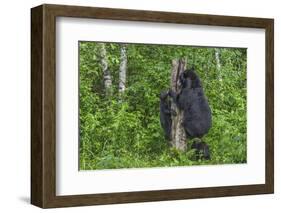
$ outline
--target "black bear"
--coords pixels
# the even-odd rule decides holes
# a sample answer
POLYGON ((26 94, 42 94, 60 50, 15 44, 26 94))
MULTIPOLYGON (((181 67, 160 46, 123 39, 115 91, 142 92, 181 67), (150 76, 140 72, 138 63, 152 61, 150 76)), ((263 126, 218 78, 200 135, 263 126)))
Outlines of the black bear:
POLYGON ((204 94, 200 79, 195 72, 194 69, 190 69, 183 72, 179 77, 181 85, 181 93, 177 94, 170 89, 169 94, 175 102, 181 111, 182 109, 184 113, 183 122, 182 124, 186 132, 188 138, 200 138, 207 133, 211 127, 212 123, 211 109, 210 108, 207 99, 204 94))
POLYGON ((165 133, 165 137, 167 140, 171 140, 171 127, 172 123, 171 114, 171 103, 168 99, 168 96, 169 94, 166 90, 165 92, 161 92, 160 97, 160 122, 163 129, 165 133))
POLYGON ((197 139, 199 140, 194 140, 194 141, 191 146, 191 149, 195 149, 195 156, 196 160, 202 159, 209 160, 210 160, 210 152, 209 147, 206 143, 201 141, 201 140, 197 139))

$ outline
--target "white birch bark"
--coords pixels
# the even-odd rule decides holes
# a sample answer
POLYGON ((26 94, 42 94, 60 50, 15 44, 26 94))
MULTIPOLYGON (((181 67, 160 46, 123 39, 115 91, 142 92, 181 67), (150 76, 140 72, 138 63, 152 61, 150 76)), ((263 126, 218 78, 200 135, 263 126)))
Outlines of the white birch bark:
POLYGON ((216 66, 218 75, 218 79, 221 83, 222 79, 221 70, 220 53, 220 50, 217 48, 215 48, 215 54, 216 66))
POLYGON ((111 94, 112 86, 112 79, 110 71, 108 66, 107 55, 106 48, 104 43, 100 43, 100 50, 101 64, 103 73, 104 85, 106 93, 106 95, 110 95, 111 94))
POLYGON ((119 76, 119 93, 121 94, 125 91, 126 87, 126 80, 127 64, 127 60, 126 45, 124 44, 121 45, 120 54, 120 59, 119 76))

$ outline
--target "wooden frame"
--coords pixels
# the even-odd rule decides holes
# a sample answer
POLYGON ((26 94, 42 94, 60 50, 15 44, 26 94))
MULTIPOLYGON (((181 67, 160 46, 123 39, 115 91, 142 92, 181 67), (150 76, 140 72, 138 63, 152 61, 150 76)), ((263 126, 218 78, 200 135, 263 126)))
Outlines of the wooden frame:
POLYGON ((55 5, 42 5, 31 9, 31 115, 31 203, 37 206, 44 208, 74 206, 139 202, 199 198, 273 193, 274 191, 274 20, 270 19, 239 17, 175 13, 133 10, 101 8, 55 5), (56 136, 56 102, 55 68, 56 60, 55 56, 56 48, 55 33, 56 25, 56 16, 103 19, 171 23, 237 27, 262 28, 266 31, 266 136, 266 173, 265 184, 254 185, 200 188, 190 189, 180 189, 116 193, 81 195, 56 196, 56 136))

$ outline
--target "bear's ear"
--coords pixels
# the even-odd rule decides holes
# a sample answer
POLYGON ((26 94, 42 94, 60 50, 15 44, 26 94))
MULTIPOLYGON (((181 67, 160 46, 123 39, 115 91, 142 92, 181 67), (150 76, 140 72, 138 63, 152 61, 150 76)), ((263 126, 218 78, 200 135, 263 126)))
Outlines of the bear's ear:
POLYGON ((188 75, 189 76, 194 74, 195 72, 195 71, 194 67, 191 68, 186 71, 187 76, 188 75))
POLYGON ((194 72, 195 70, 194 66, 193 64, 190 70, 194 72))
POLYGON ((188 73, 192 73, 195 72, 195 69, 193 64, 192 67, 185 70, 187 71, 185 71, 188 75, 188 73))

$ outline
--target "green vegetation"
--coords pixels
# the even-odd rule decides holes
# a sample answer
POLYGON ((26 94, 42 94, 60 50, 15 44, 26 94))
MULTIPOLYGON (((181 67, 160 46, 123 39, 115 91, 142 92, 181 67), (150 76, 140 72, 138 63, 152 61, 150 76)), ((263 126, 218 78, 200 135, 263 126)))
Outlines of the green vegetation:
POLYGON ((206 48, 164 45, 151 45, 131 44, 127 45, 127 60, 126 89, 121 95, 118 89, 119 79, 120 53, 121 44, 105 43, 106 57, 112 80, 110 96, 105 90, 99 44, 94 42, 80 42, 80 99, 80 170, 124 168, 159 167, 210 164, 223 164, 246 163, 246 49, 232 48, 206 48), (197 161, 193 160, 193 151, 182 152, 169 148, 159 121, 159 95, 161 90, 166 90, 170 87, 171 65, 171 60, 181 57, 187 58, 189 67, 194 66, 201 79, 204 90, 212 110, 213 125, 209 133, 202 139, 210 146, 211 154, 211 161, 197 161))

